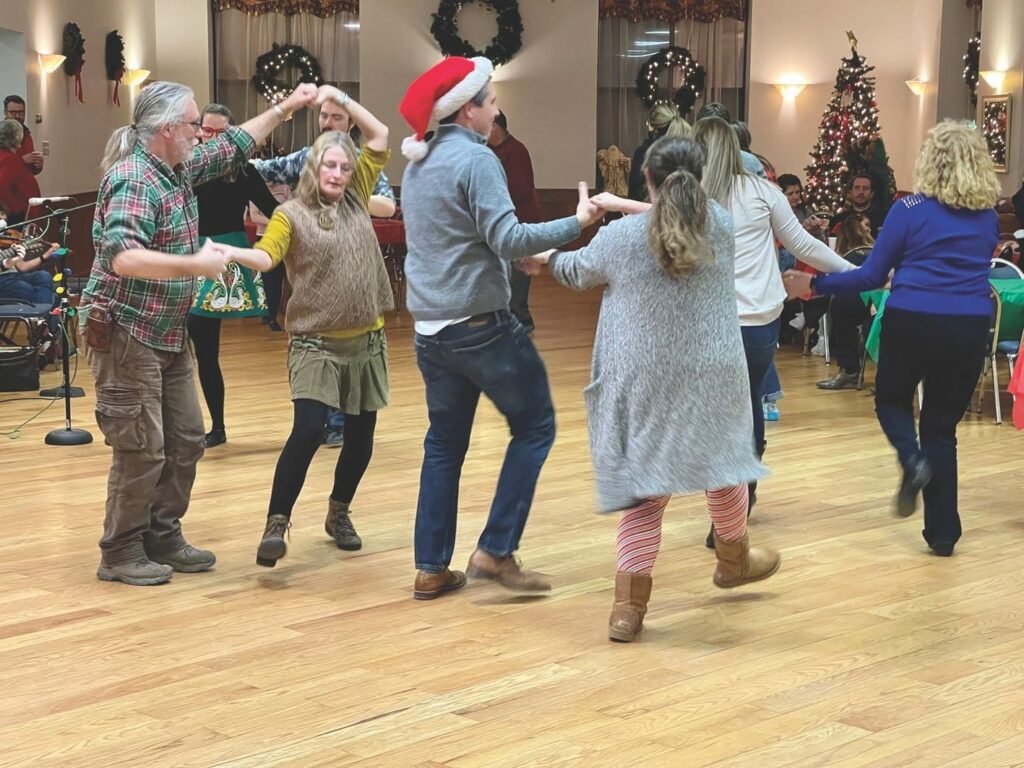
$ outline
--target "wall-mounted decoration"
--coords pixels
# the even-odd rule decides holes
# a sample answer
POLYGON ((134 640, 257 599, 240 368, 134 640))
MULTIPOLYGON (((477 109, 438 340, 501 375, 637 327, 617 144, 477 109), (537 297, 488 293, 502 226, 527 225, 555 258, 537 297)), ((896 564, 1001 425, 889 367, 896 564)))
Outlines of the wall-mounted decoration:
POLYGON ((81 73, 84 66, 85 40, 77 23, 69 22, 64 26, 63 35, 62 53, 65 57, 63 68, 66 75, 75 78, 75 94, 78 101, 84 103, 84 95, 82 86, 81 73))
POLYGON ((124 39, 115 29, 106 36, 105 47, 105 60, 107 80, 111 82, 110 101, 115 105, 120 106, 119 87, 126 70, 126 64, 124 56, 124 39))
POLYGON ((318 86, 323 83, 321 67, 316 57, 300 46, 296 45, 279 45, 275 43, 270 51, 258 57, 256 61, 256 72, 252 78, 252 82, 258 93, 273 105, 288 96, 299 83, 312 83, 318 86), (299 78, 294 81, 284 81, 277 79, 279 74, 289 67, 299 69, 299 78))
POLYGON ((1008 168, 1008 162, 1010 147, 1011 96, 1005 95, 982 96, 982 122, 981 129, 996 171, 1005 173, 1008 168))
POLYGON ((648 109, 660 102, 668 102, 669 99, 658 97, 659 76, 662 70, 680 69, 683 77, 683 85, 671 96, 671 101, 677 105, 681 114, 685 115, 692 109, 696 101, 702 94, 705 86, 706 74, 704 67, 693 58, 687 49, 676 46, 666 46, 649 58, 639 70, 636 83, 637 94, 648 109))
POLYGON ((496 67, 505 64, 521 50, 523 26, 517 0, 478 0, 489 12, 494 11, 496 15, 497 33, 483 52, 479 51, 459 35, 456 17, 467 0, 441 0, 437 12, 432 15, 434 20, 431 26, 431 32, 445 56, 459 56, 469 58, 482 56, 490 60, 496 67))
POLYGON ((969 40, 968 44, 967 51, 963 57, 964 65, 962 76, 968 88, 970 96, 970 100, 972 108, 976 108, 978 99, 977 94, 977 88, 979 80, 980 57, 981 47, 981 37, 979 31, 969 40))

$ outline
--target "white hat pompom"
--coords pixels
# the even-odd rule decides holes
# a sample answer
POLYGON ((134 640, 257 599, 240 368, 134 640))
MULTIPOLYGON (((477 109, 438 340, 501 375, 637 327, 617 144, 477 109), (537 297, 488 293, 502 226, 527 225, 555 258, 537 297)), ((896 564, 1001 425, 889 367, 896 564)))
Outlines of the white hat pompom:
POLYGON ((420 161, 425 158, 428 152, 428 143, 413 136, 404 138, 401 145, 401 151, 404 156, 411 161, 416 162, 420 161))

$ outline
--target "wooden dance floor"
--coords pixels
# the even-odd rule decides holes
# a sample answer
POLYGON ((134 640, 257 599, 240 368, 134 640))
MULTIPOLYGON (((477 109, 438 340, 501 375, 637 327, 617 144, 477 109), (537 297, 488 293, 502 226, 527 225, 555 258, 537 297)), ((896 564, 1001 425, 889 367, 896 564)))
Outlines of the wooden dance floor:
MULTIPOLYGON (((380 415, 374 458, 353 507, 364 550, 342 554, 322 530, 336 452, 321 448, 296 509, 288 557, 271 571, 255 565, 275 463, 290 427, 284 334, 272 334, 254 320, 225 323, 222 356, 227 387, 227 445, 212 449, 202 461, 185 530, 191 541, 218 553, 217 568, 203 575, 177 574, 169 585, 139 589, 95 580, 109 455, 93 419, 94 386, 84 364, 77 375, 88 396, 74 401, 75 419, 98 438, 90 447, 45 447, 44 433, 64 423, 57 403, 13 440, 3 438, 0 558, 0 741, 2 766, 432 767, 609 766, 933 766, 975 768, 1024 765, 1024 528, 1020 490, 1024 472, 1024 436, 986 416, 973 416, 961 427, 961 507, 966 533, 953 559, 930 557, 920 535, 921 517, 895 520, 887 509, 897 481, 895 459, 876 423, 868 392, 819 392, 812 383, 835 370, 790 348, 780 353, 782 421, 768 426, 770 478, 762 484, 750 536, 783 551, 782 571, 768 582, 726 592, 712 586, 713 556, 703 545, 708 525, 702 497, 679 498, 670 503, 646 631, 634 645, 612 644, 605 635, 615 573, 615 518, 595 516, 583 401, 599 294, 571 294, 542 278, 535 287, 536 340, 548 365, 558 416, 559 435, 543 474, 521 552, 526 565, 550 573, 556 588, 547 598, 525 598, 482 583, 433 602, 414 602, 411 540, 425 421, 422 383, 412 355, 410 318, 390 321, 392 405, 380 415)), ((453 566, 463 568, 484 520, 506 443, 506 428, 491 406, 482 404, 463 478, 459 541, 453 566)), ((42 400, 0 403, 0 424, 5 432, 41 408, 42 400)))

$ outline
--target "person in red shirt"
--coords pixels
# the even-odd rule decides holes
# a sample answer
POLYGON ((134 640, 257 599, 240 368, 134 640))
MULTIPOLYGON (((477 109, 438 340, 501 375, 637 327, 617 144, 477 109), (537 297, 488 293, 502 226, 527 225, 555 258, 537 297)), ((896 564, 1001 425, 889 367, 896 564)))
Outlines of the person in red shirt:
POLYGON ((4 117, 19 122, 23 129, 23 138, 16 154, 20 156, 33 175, 38 175, 43 169, 44 162, 42 153, 35 151, 34 144, 29 130, 25 123, 26 115, 26 104, 22 97, 15 95, 9 95, 4 100, 4 117))
POLYGON ((40 189, 29 169, 17 152, 22 141, 23 131, 21 126, 16 120, 0 120, 0 205, 9 212, 8 223, 14 224, 24 221, 30 197, 40 197, 40 189))
MULTIPOLYGON (((510 195, 518 220, 522 223, 535 223, 543 221, 535 188, 531 157, 525 145, 508 132, 506 115, 499 111, 488 139, 488 145, 498 157, 505 171, 510 195)), ((509 310, 530 333, 534 330, 534 323, 528 304, 531 277, 513 265, 510 277, 511 297, 509 310)))

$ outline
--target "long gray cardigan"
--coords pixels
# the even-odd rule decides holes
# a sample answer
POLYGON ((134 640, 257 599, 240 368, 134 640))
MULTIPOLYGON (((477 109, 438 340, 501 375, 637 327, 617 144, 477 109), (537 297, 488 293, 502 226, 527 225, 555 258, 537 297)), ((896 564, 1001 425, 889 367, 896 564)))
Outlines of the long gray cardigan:
POLYGON ((695 492, 744 484, 767 474, 753 448, 751 402, 734 287, 734 247, 732 219, 718 203, 709 202, 707 234, 715 259, 675 281, 660 268, 646 241, 648 214, 628 216, 604 227, 587 247, 573 252, 555 252, 549 261, 550 272, 560 283, 579 290, 605 285, 593 352, 591 381, 584 393, 600 511, 608 512, 633 506, 639 499, 657 495, 695 492))

